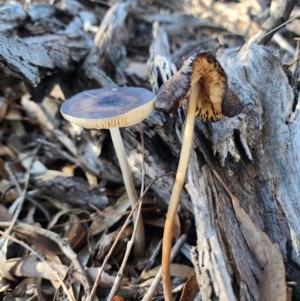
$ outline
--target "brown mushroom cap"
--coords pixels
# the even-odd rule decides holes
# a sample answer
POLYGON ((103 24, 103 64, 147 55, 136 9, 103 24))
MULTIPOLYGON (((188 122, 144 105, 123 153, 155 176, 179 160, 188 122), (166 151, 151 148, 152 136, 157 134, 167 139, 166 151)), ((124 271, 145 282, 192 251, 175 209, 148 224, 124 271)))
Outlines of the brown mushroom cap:
POLYGON ((117 88, 106 88, 90 90, 79 93, 68 100, 61 106, 61 113, 65 119, 84 128, 105 129, 109 129, 115 127, 127 127, 141 122, 153 111, 154 107, 155 95, 151 92, 143 88, 129 87, 121 87, 117 88))
POLYGON ((171 113, 180 106, 184 98, 189 98, 190 89, 196 88, 198 91, 196 116, 205 122, 217 121, 221 119, 226 115, 231 117, 240 113, 243 107, 236 94, 233 102, 226 101, 226 96, 234 94, 232 90, 228 94, 227 80, 227 76, 224 70, 214 55, 208 52, 201 52, 190 57, 179 71, 169 80, 164 83, 158 92, 155 104, 155 109, 171 113), (228 107, 233 104, 233 107, 228 107))

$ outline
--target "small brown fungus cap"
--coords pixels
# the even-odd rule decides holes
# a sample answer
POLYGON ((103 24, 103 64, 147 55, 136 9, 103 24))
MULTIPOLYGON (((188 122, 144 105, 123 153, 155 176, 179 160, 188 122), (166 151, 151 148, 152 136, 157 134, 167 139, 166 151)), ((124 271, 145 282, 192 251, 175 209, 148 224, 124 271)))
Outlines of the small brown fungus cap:
POLYGON ((143 88, 131 87, 121 87, 117 88, 106 88, 90 90, 79 93, 68 100, 61 106, 61 113, 65 119, 84 128, 95 129, 108 129, 116 127, 127 127, 141 122, 153 111, 154 107, 155 95, 151 92, 143 88))
POLYGON ((240 113, 243 107, 238 98, 231 89, 229 91, 227 84, 227 76, 221 65, 213 54, 208 52, 200 52, 190 57, 179 71, 169 80, 164 83, 158 92, 155 104, 155 109, 170 113, 177 109, 181 104, 183 99, 188 98, 192 89, 197 92, 197 103, 196 116, 205 122, 217 121, 223 118, 225 115, 231 117, 240 113), (235 99, 226 100, 227 97, 231 97, 235 99))

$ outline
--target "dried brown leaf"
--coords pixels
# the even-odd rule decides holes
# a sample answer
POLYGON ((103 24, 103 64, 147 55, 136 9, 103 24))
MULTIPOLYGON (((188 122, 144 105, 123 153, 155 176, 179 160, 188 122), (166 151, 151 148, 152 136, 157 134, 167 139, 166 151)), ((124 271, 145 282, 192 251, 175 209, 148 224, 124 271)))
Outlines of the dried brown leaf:
MULTIPOLYGON (((101 257, 105 255, 104 254, 108 252, 110 247, 116 239, 119 234, 120 230, 120 229, 108 234, 103 234, 100 240, 99 245, 99 252, 101 257)), ((131 225, 125 228, 120 237, 119 240, 120 241, 124 238, 130 237, 133 231, 133 226, 131 225)), ((117 252, 116 248, 115 251, 116 252, 117 252)))
POLYGON ((54 128, 53 126, 39 105, 33 101, 30 100, 30 96, 29 94, 25 94, 21 99, 21 104, 22 104, 30 119, 29 119, 31 123, 39 125, 43 131, 45 135, 48 135, 50 130, 51 132, 54 128))
POLYGON ((6 156, 12 159, 16 158, 16 157, 13 151, 8 147, 6 145, 0 144, 0 156, 6 156))
POLYGON ((62 132, 60 130, 54 129, 53 132, 58 140, 60 142, 66 147, 73 156, 78 157, 77 149, 75 145, 72 140, 68 137, 62 132))
POLYGON ((82 243, 86 236, 87 232, 84 228, 78 217, 74 214, 69 214, 70 220, 70 225, 68 231, 65 233, 64 238, 67 238, 70 244, 73 249, 75 248, 82 243))
POLYGON ((6 222, 5 221, 11 222, 10 221, 12 220, 13 216, 13 214, 12 214, 8 211, 6 207, 1 204, 0 205, 0 221, 6 222))
POLYGON ((136 61, 131 60, 128 64, 125 70, 126 73, 131 74, 137 74, 138 76, 146 78, 148 74, 148 69, 147 64, 142 62, 136 61))
POLYGON ((189 277, 184 286, 180 300, 181 301, 193 301, 199 291, 199 288, 196 277, 196 274, 192 275, 194 276, 189 277))
MULTIPOLYGON (((77 272, 78 272, 73 265, 74 264, 72 264, 68 267, 67 272, 63 280, 63 281, 68 289, 69 289, 69 292, 73 299, 75 301, 72 285, 74 283, 76 276, 77 272)), ((54 298, 55 301, 69 301, 69 299, 62 286, 60 286, 57 290, 55 295, 54 298)))
POLYGON ((236 215, 240 223, 241 230, 249 247, 253 252, 256 258, 263 269, 260 279, 259 287, 260 289, 259 300, 285 301, 286 297, 285 270, 282 256, 277 244, 273 244, 267 234, 260 230, 252 221, 246 212, 240 207, 236 198, 233 199, 233 204, 236 215))
POLYGON ((48 252, 51 252, 55 254, 62 254, 61 250, 55 242, 49 238, 46 237, 38 233, 28 231, 24 229, 18 228, 14 230, 14 231, 25 238, 29 241, 31 242, 29 243, 40 249, 41 253, 43 249, 43 253, 48 254, 48 252))
POLYGON ((124 298, 121 296, 117 295, 113 297, 112 301, 124 301, 124 298))
POLYGON ((173 235, 173 237, 176 239, 174 240, 178 240, 181 234, 181 227, 180 220, 178 214, 176 214, 174 222, 173 235))
POLYGON ((259 293, 260 297, 259 298, 260 301, 270 300, 275 301, 286 301, 286 295, 285 270, 283 260, 277 244, 273 244, 268 236, 254 224, 249 216, 239 204, 238 199, 233 195, 229 189, 221 179, 217 173, 213 171, 214 174, 221 183, 231 198, 235 213, 240 225, 241 230, 246 241, 249 247, 252 251, 263 270, 260 276, 259 283, 260 292, 259 293))
POLYGON ((100 233, 107 229, 119 221, 122 216, 122 212, 123 214, 131 205, 130 201, 126 193, 123 196, 119 198, 116 204, 108 207, 103 211, 110 213, 112 213, 116 216, 111 216, 103 218, 102 216, 98 216, 93 222, 90 228, 90 234, 93 235, 100 233))
POLYGON ((7 251, 9 240, 2 236, 0 239, 1 245, 3 242, 3 245, 1 249, 0 250, 0 275, 8 280, 16 282, 17 281, 12 275, 6 267, 6 263, 7 259, 6 260, 7 251), (4 239, 4 243, 3 241, 4 239))
MULTIPOLYGON (((170 267, 171 269, 171 276, 178 277, 182 279, 186 279, 192 277, 194 274, 195 276, 195 271, 193 267, 190 267, 185 265, 172 263, 170 267)), ((143 274, 141 278, 142 279, 146 279, 150 278, 155 277, 161 266, 158 266, 144 273, 143 274)))
POLYGON ((6 99, 2 97, 0 97, 0 122, 3 121, 3 120, 5 117, 7 111, 8 105, 6 99))
MULTIPOLYGON (((56 281, 57 277, 54 272, 46 262, 41 262, 36 256, 30 255, 32 256, 25 256, 21 258, 12 258, 6 261, 4 265, 5 269, 9 272, 16 277, 37 277, 50 280, 56 281)), ((109 275, 103 272, 101 276, 100 286, 105 285, 110 286, 114 283, 115 277, 109 275)), ((59 275, 63 278, 67 271, 68 267, 64 265, 51 263, 51 266, 55 268, 59 275)), ((87 273, 91 281, 95 281, 100 268, 87 268, 87 273)), ((77 273, 75 280, 79 284, 81 280, 81 275, 77 273)), ((122 284, 126 284, 126 279, 122 280, 122 284)))
POLYGON ((145 224, 151 225, 156 226, 154 227, 164 228, 165 220, 165 218, 155 218, 157 219, 149 218, 145 218, 144 221, 145 224))
POLYGON ((23 118, 21 114, 19 109, 17 107, 10 105, 9 104, 8 111, 7 109, 6 114, 4 118, 5 120, 16 121, 23 120, 23 118))
POLYGON ((13 290, 12 295, 15 297, 22 297, 25 295, 32 295, 36 294, 36 290, 35 279, 31 277, 27 277, 19 283, 15 289, 13 290))

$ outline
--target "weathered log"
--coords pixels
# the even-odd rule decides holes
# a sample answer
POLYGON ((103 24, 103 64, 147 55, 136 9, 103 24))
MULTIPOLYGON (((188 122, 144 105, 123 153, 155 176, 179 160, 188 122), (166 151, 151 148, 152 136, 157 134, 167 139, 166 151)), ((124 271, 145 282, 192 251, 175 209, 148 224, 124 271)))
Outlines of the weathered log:
MULTIPOLYGON (((238 200, 240 205, 250 217, 251 223, 267 234, 271 242, 277 244, 287 265, 294 261, 299 264, 299 196, 299 162, 296 153, 299 148, 299 136, 297 113, 294 108, 298 101, 283 69, 278 53, 268 48, 252 44, 233 55, 220 58, 229 78, 229 85, 238 96, 245 106, 243 113, 236 117, 205 126, 197 123, 195 134, 198 155, 192 166, 200 171, 203 166, 208 166, 217 172, 238 200), (292 248, 292 258, 288 256, 287 248, 292 248)), ((199 243, 198 254, 203 254, 203 247, 207 249, 206 258, 211 258, 204 262, 199 256, 196 265, 200 265, 198 281, 203 292, 202 296, 203 300, 211 300, 212 296, 216 295, 223 300, 235 300, 228 289, 228 275, 222 266, 214 266, 215 251, 209 243, 202 244, 214 233, 218 233, 218 239, 213 235, 215 243, 222 245, 222 258, 226 259, 227 269, 230 273, 235 285, 235 293, 239 300, 258 300, 264 291, 258 288, 257 280, 262 274, 264 267, 258 259, 258 253, 253 252, 250 240, 240 228, 240 220, 227 194, 207 168, 205 172, 207 197, 205 208, 210 217, 195 223, 202 228, 197 228, 199 243), (216 274, 222 275, 223 287, 217 280, 216 274), (210 233, 202 235, 204 229, 210 229, 210 233)), ((283 271, 277 271, 278 275, 274 275, 273 282, 278 277, 281 284, 281 294, 284 288, 283 271)), ((203 178, 199 172, 194 175, 193 181, 198 182, 197 177, 203 178)), ((195 206, 197 201, 191 194, 195 206)))

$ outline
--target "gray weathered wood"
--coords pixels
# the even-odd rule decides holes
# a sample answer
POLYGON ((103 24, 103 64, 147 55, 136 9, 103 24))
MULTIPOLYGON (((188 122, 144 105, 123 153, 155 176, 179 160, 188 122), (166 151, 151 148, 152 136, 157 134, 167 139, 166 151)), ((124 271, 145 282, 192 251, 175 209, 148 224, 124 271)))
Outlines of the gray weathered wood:
MULTIPOLYGON (((229 85, 239 97, 245 106, 243 112, 238 116, 208 125, 209 131, 200 121, 196 122, 195 139, 198 150, 206 160, 199 160, 197 169, 201 170, 202 166, 209 166, 217 171, 255 224, 267 234, 273 243, 277 243, 284 259, 287 259, 287 242, 292 239, 294 260, 299 262, 298 252, 299 238, 299 223, 298 219, 300 202, 296 196, 299 195, 299 162, 295 153, 299 146, 299 140, 298 121, 297 117, 289 118, 293 112, 294 96, 293 90, 282 67, 279 54, 267 47, 261 47, 255 44, 251 44, 234 54, 223 54, 220 58, 229 78, 229 85)), ((215 273, 223 275, 223 283, 228 283, 228 273, 217 266, 212 270, 213 251, 211 247, 207 247, 206 236, 200 235, 204 229, 212 229, 218 233, 218 239, 222 249, 222 256, 226 261, 227 269, 240 289, 235 295, 241 300, 259 300, 257 280, 263 268, 256 260, 244 237, 232 207, 230 199, 222 187, 207 169, 204 175, 207 185, 207 194, 209 211, 209 217, 206 221, 199 215, 200 220, 196 220, 199 243, 198 253, 203 252, 203 248, 207 248, 209 258, 208 262, 200 264, 199 272, 201 276, 198 280, 203 292, 203 300, 209 300, 213 294, 221 295, 229 290, 216 289, 217 283, 214 277, 215 273), (206 285, 213 282, 213 286, 206 285), (203 271, 201 267, 206 267, 203 271)), ((168 121, 164 120, 165 132, 169 129, 168 121)), ((234 300, 234 297, 227 295, 227 300, 234 300)), ((198 194, 191 193, 192 198, 198 194)), ((173 144, 168 144, 171 149, 173 144)))
POLYGON ((39 45, 30 46, 21 41, 0 36, 0 45, 1 49, 0 58, 0 66, 2 77, 10 77, 16 79, 22 80, 32 85, 37 85, 40 79, 39 67, 48 68, 54 68, 53 63, 51 59, 48 55, 43 47, 39 45))
POLYGON ((0 8, 0 33, 4 35, 11 33, 13 30, 17 28, 24 23, 25 20, 27 15, 22 5, 18 3, 13 3, 15 4, 10 4, 0 8))

